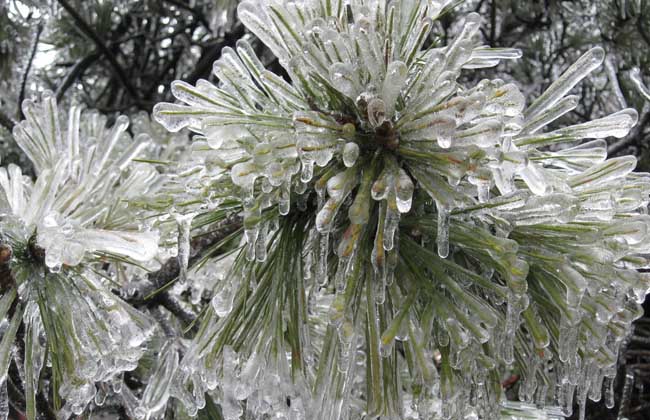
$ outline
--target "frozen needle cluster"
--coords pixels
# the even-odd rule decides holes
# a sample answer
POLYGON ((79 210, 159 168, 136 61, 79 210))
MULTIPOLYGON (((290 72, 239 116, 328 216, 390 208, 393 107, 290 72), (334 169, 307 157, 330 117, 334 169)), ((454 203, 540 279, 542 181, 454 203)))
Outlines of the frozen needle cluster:
POLYGON ((95 112, 81 112, 80 107, 72 107, 64 118, 51 92, 45 92, 39 104, 27 99, 23 104, 24 121, 15 126, 14 137, 33 164, 36 174, 34 183, 15 165, 0 168, 0 239, 3 265, 8 264, 11 274, 3 273, 2 296, 0 300, 0 319, 9 319, 0 346, 0 381, 5 388, 13 342, 20 325, 24 323, 25 358, 22 364, 28 418, 35 418, 35 395, 40 384, 41 370, 45 364, 52 367, 51 387, 55 406, 63 419, 83 411, 96 394, 96 383, 121 383, 121 373, 135 369, 144 350, 143 345, 152 334, 153 326, 150 319, 113 295, 98 267, 112 261, 145 262, 157 256, 158 234, 143 231, 126 200, 147 188, 146 179, 138 168, 131 166, 133 159, 149 144, 146 137, 132 139, 127 132, 128 119, 121 115, 110 128, 105 117, 95 112))
POLYGON ((213 159, 229 177, 221 185, 243 201, 246 249, 234 264, 179 371, 191 412, 204 405, 204 391, 221 404, 225 419, 279 417, 315 419, 391 418, 426 419, 496 418, 502 402, 501 375, 508 366, 523 373, 519 399, 542 406, 558 406, 569 415, 576 397, 583 413, 587 397, 597 400, 611 391, 618 351, 648 291, 648 276, 636 270, 648 266, 650 175, 632 172, 637 161, 631 156, 606 160, 606 137, 624 137, 638 120, 631 108, 584 124, 549 130, 545 127, 576 107, 578 98, 567 94, 605 59, 602 48, 591 49, 529 105, 516 85, 495 79, 464 87, 458 80, 462 72, 497 65, 500 60, 519 58, 518 50, 490 48, 479 43, 480 16, 470 13, 449 45, 432 45, 428 34, 450 1, 331 0, 274 1, 248 0, 238 5, 239 18, 278 58, 289 78, 266 71, 248 40, 239 40, 236 49, 226 48, 212 69, 219 85, 202 80, 194 86, 178 81, 171 88, 180 104, 158 104, 154 117, 172 132, 187 127, 213 150, 213 159))

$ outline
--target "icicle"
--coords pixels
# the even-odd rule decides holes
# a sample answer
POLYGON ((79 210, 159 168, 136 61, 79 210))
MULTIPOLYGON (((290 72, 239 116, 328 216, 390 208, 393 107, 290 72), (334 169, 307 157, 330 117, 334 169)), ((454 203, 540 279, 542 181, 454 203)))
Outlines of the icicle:
POLYGON ((572 415, 573 411, 574 387, 573 385, 568 382, 563 382, 561 386, 561 406, 562 412, 564 416, 569 417, 572 415))
POLYGON ((173 342, 167 342, 161 350, 156 365, 142 396, 140 407, 137 407, 145 414, 141 417, 148 419, 153 416, 156 416, 163 412, 166 406, 177 370, 179 362, 179 355, 176 346, 173 342))
POLYGON ((244 236, 247 244, 246 249, 246 259, 249 261, 254 261, 256 257, 256 249, 257 239, 259 235, 259 227, 253 227, 244 230, 244 236))
POLYGON ((578 415, 579 420, 585 420, 588 385, 587 379, 583 376, 580 380, 580 382, 577 387, 577 393, 579 412, 579 417, 578 415))
POLYGON ((291 184, 290 180, 286 180, 288 181, 283 182, 280 188, 280 198, 278 204, 279 213, 284 216, 288 214, 290 210, 290 198, 291 192, 290 190, 291 184))
POLYGON ((190 256, 191 248, 190 242, 192 221, 195 215, 194 213, 189 213, 184 215, 180 214, 175 215, 178 229, 178 254, 177 256, 180 268, 179 277, 179 282, 184 284, 187 280, 187 274, 190 256))
POLYGON ((395 234, 399 224, 400 218, 399 213, 397 209, 393 209, 390 203, 391 198, 389 196, 389 202, 384 223, 383 242, 383 246, 386 251, 391 251, 394 247, 395 238, 395 234))
POLYGON ((320 237, 319 250, 319 254, 317 262, 316 273, 316 278, 320 286, 324 286, 328 280, 328 266, 329 244, 329 237, 330 235, 328 231, 327 233, 323 233, 320 237))
POLYGON ((601 47, 597 47, 590 50, 581 57, 571 66, 531 105, 526 112, 526 119, 531 119, 550 108, 560 100, 584 78, 595 69, 601 65, 605 57, 605 52, 601 47))
POLYGON ((608 409, 612 409, 615 405, 615 389, 614 391, 615 378, 607 376, 604 379, 604 383, 603 385, 605 389, 605 404, 608 409))
POLYGON ((633 388, 635 380, 634 372, 627 370, 625 377, 624 385, 621 397, 617 420, 624 420, 628 412, 629 405, 631 401, 632 397, 633 388))
POLYGON ((517 330, 518 330, 520 321, 520 315, 523 310, 521 300, 526 299, 509 292, 507 302, 506 319, 502 341, 502 358, 505 363, 509 365, 514 362, 514 342, 517 330))
POLYGON ((568 318, 562 315, 559 328, 560 332, 558 340, 558 347, 559 345, 558 353, 559 359, 563 362, 567 363, 575 356, 577 349, 577 343, 579 328, 579 326, 570 324, 568 318))
POLYGON ((438 255, 442 258, 447 258, 449 254, 449 238, 450 216, 449 210, 444 207, 440 202, 436 201, 438 215, 437 240, 437 247, 438 255))

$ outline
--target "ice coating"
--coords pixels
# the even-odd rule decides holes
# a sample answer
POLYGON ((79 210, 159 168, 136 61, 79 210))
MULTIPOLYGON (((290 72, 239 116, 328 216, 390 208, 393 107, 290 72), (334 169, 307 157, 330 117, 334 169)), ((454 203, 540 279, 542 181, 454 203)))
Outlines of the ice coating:
POLYGON ((238 419, 245 411, 257 419, 270 412, 297 418, 344 419, 361 417, 398 418, 407 411, 430 419, 497 418, 502 401, 499 384, 489 378, 505 366, 515 366, 522 371, 521 406, 505 405, 515 413, 535 403, 557 416, 600 396, 604 380, 611 377, 620 343, 639 312, 638 302, 648 283, 631 265, 645 266, 645 259, 636 259, 650 244, 643 214, 650 191, 647 175, 634 174, 635 158, 606 159, 606 137, 623 138, 637 122, 636 111, 628 109, 582 124, 550 130, 546 127, 577 107, 577 97, 566 95, 604 60, 604 50, 594 47, 564 72, 536 101, 526 99, 516 84, 496 79, 462 87, 460 72, 497 65, 499 60, 519 58, 521 51, 490 48, 477 44, 481 17, 471 13, 461 22, 449 45, 424 48, 432 23, 450 2, 401 1, 279 1, 245 0, 238 7, 241 22, 272 50, 289 76, 288 82, 266 71, 245 39, 214 65, 219 85, 175 83, 174 95, 182 104, 157 104, 154 117, 171 131, 186 127, 204 137, 229 178, 228 187, 244 206, 244 251, 212 299, 211 312, 181 365, 181 384, 190 395, 182 400, 191 407, 200 407, 204 390, 219 396, 226 419, 238 419))
POLYGON ((0 318, 5 319, 10 302, 16 306, 0 345, 0 379, 6 374, 10 347, 16 332, 11 328, 25 322, 25 360, 19 367, 25 386, 27 418, 36 417, 36 400, 42 367, 52 367, 52 391, 64 401, 56 417, 64 419, 81 414, 96 397, 97 384, 115 379, 125 371, 133 370, 144 353, 144 344, 152 336, 154 328, 152 320, 115 296, 106 285, 102 272, 109 262, 148 263, 158 255, 159 232, 146 230, 138 221, 142 215, 140 210, 127 204, 131 197, 147 189, 152 179, 150 169, 134 165, 134 161, 150 146, 150 138, 144 134, 133 137, 127 133, 129 118, 118 116, 112 126, 107 126, 105 117, 94 111, 83 111, 75 104, 68 111, 60 110, 52 92, 44 92, 39 101, 27 100, 22 104, 26 119, 14 127, 14 138, 35 166, 36 177, 33 181, 14 164, 0 169, 0 231, 4 246, 11 246, 14 258, 9 262, 17 279, 0 301, 0 318))

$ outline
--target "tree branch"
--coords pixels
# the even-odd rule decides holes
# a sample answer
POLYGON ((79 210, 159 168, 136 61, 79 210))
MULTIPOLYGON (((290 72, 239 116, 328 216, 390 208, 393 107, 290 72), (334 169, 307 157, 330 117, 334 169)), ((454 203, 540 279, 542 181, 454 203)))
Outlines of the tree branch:
MULTIPOLYGON (((189 264, 192 265, 205 256, 212 246, 216 245, 231 234, 241 228, 242 224, 241 217, 238 216, 225 219, 212 233, 197 237, 192 240, 190 258, 189 264)), ((161 288, 177 278, 180 273, 180 265, 177 258, 171 258, 157 271, 148 275, 148 278, 156 287, 161 288)))
POLYGON ((77 24, 82 32, 94 42, 99 52, 106 57, 113 68, 119 80, 131 97, 138 101, 139 101, 139 97, 137 91, 131 84, 124 70, 118 62, 116 57, 101 39, 98 35, 89 25, 66 0, 57 0, 60 5, 66 10, 77 24))
MULTIPOLYGON (((180 265, 177 258, 170 258, 158 271, 148 274, 150 285, 145 287, 134 297, 126 300, 134 306, 146 306, 153 307, 162 306, 180 320, 187 326, 194 323, 196 319, 195 314, 183 308, 179 301, 165 289, 169 285, 178 278, 180 271, 180 265)), ((240 216, 233 216, 222 221, 212 232, 194 238, 191 243, 190 266, 194 265, 201 259, 209 255, 213 247, 241 228, 242 220, 240 216)), ((195 332, 198 325, 194 325, 193 329, 195 332)))
POLYGON ((37 49, 40 38, 43 28, 42 24, 39 24, 36 33, 34 41, 28 62, 22 78, 21 87, 18 100, 18 114, 20 119, 24 119, 24 115, 22 109, 22 102, 24 101, 25 97, 26 86, 28 78, 33 62, 37 49))
POLYGON ((185 79, 186 83, 195 84, 198 79, 205 77, 210 74, 214 61, 220 58, 222 49, 227 46, 234 46, 239 39, 246 33, 242 24, 237 24, 231 32, 226 33, 222 39, 209 48, 209 51, 205 52, 199 60, 195 67, 194 71, 185 79))
POLYGON ((100 57, 100 53, 94 52, 82 59, 77 62, 68 73, 63 81, 59 86, 56 91, 56 97, 57 101, 60 101, 65 93, 79 77, 81 77, 86 70, 90 67, 90 65, 100 57))

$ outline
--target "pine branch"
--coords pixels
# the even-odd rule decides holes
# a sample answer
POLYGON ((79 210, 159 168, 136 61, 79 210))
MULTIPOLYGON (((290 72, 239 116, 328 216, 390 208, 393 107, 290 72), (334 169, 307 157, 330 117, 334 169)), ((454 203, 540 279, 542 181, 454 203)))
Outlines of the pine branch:
POLYGON ((132 98, 139 102, 139 96, 137 91, 131 84, 124 70, 119 63, 115 55, 106 45, 99 36, 66 0, 57 0, 60 5, 66 10, 77 24, 83 33, 94 42, 99 52, 104 55, 111 65, 117 77, 132 98))

